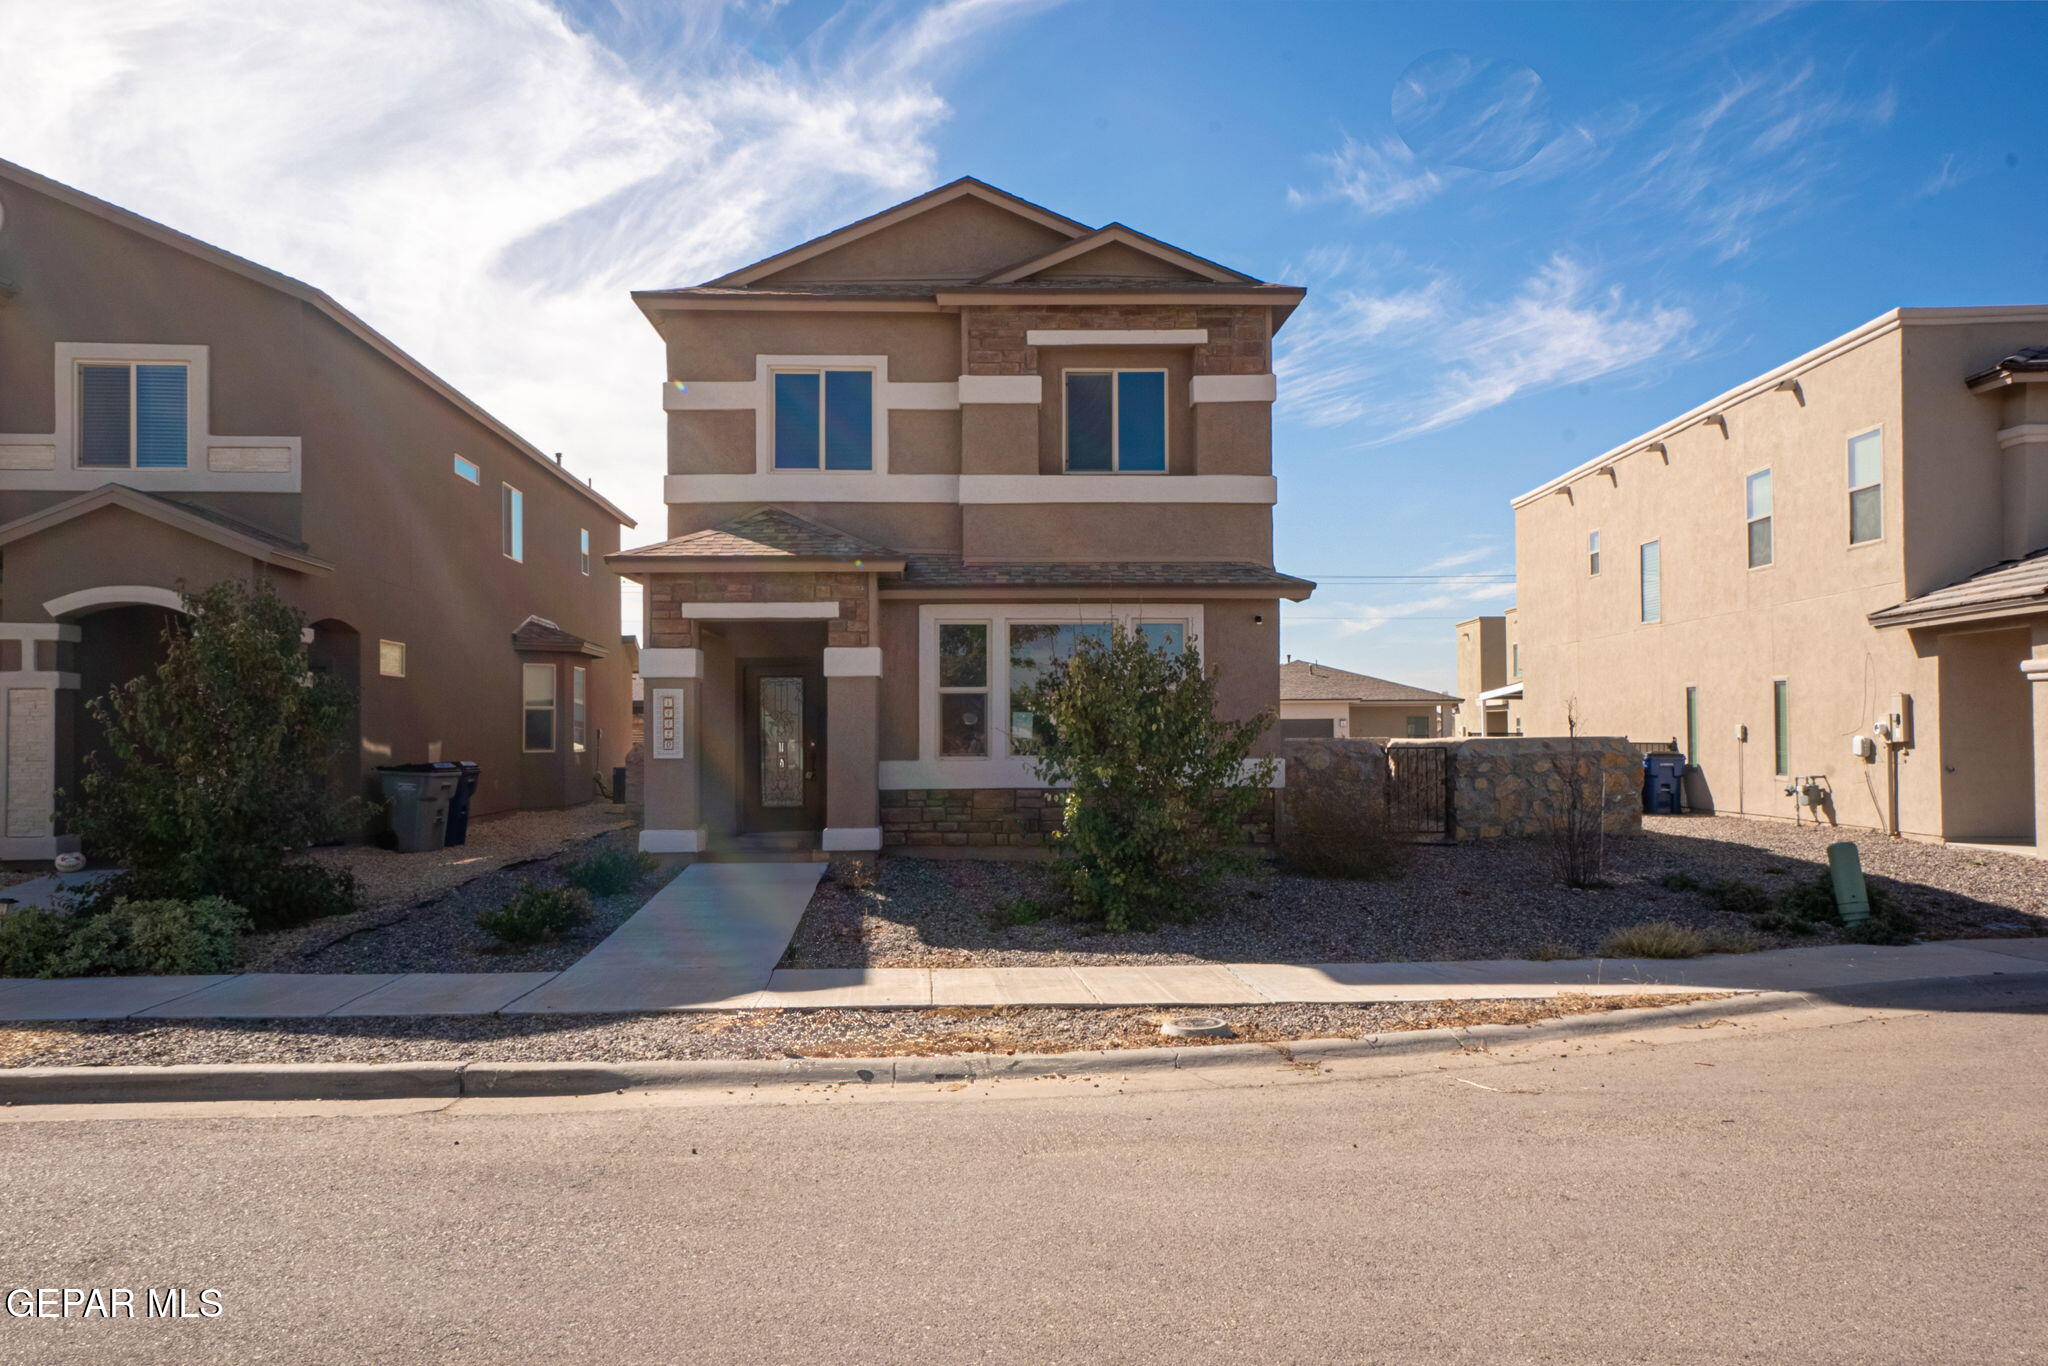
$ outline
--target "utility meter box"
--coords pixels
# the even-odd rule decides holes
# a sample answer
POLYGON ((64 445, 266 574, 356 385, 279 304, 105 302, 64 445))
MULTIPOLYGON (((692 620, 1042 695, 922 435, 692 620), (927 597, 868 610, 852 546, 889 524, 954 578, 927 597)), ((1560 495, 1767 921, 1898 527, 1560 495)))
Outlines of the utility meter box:
POLYGON ((1892 696, 1884 719, 1886 738, 1892 745, 1909 746, 1913 743, 1911 725, 1912 700, 1910 695, 1901 693, 1892 696))

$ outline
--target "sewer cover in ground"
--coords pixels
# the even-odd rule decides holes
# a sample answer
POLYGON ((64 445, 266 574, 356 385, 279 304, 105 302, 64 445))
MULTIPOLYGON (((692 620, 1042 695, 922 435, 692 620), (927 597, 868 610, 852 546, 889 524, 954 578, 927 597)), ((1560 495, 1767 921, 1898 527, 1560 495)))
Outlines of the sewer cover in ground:
POLYGON ((1230 1036, 1233 1031, 1226 1021, 1218 1017, 1192 1016, 1172 1017, 1161 1024, 1160 1030, 1163 1035, 1175 1037, 1211 1037, 1230 1036))

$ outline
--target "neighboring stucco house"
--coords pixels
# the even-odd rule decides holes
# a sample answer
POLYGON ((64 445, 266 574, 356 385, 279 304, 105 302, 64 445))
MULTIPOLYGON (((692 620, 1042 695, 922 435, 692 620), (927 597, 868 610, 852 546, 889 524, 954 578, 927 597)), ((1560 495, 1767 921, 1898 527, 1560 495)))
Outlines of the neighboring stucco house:
POLYGON ((1280 669, 1279 731, 1283 738, 1431 738, 1448 734, 1449 721, 1461 699, 1443 693, 1303 660, 1289 660, 1280 669))
POLYGON ((1508 608, 1499 615, 1474 617, 1456 624, 1457 681, 1461 699, 1452 723, 1457 736, 1503 736, 1524 734, 1522 720, 1524 681, 1517 608, 1508 608))
POLYGON ((1531 732, 1556 734, 1573 702, 1592 733, 1676 739, 1691 759, 1690 798, 1698 808, 1792 818, 1801 799, 1842 823, 1940 839, 2039 845, 2048 839, 2048 351, 2048 306, 1896 310, 1721 395, 1515 500, 1523 650, 1536 685, 1528 702, 1531 732))
POLYGON ((371 793, 378 763, 468 758, 483 765, 476 812, 586 801, 626 750, 629 668, 619 649, 618 578, 602 561, 631 519, 316 289, 13 165, 0 162, 0 723, 4 725, 5 822, 0 858, 48 858, 68 842, 53 832, 53 793, 70 787, 99 736, 82 703, 152 666, 180 595, 227 578, 266 579, 308 619, 312 667, 338 676, 357 693, 359 740, 335 781, 345 791, 371 793))
POLYGON ((966 178, 702 285, 634 295, 667 345, 670 539, 610 557, 623 574, 647 584, 642 668, 647 696, 646 849, 686 853, 761 834, 827 852, 1041 843, 1048 811, 1031 763, 1040 727, 1026 690, 1079 639, 1121 622, 1170 650, 1195 641, 1220 677, 1221 708, 1238 717, 1277 709, 1279 600, 1306 598, 1313 585, 1272 568, 1271 337, 1303 297, 1116 224, 1095 228, 966 178))

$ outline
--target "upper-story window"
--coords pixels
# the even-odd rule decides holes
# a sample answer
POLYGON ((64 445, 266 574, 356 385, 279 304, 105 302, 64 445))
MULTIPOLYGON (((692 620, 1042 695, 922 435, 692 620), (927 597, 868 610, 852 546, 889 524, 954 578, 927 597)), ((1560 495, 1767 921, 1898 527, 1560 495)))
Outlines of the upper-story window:
POLYGON ((873 469, 874 419, 874 373, 869 369, 809 368, 773 370, 773 468, 780 470, 867 471, 873 469))
POLYGON ((523 561, 523 536, 524 530, 523 493, 507 483, 501 486, 501 548, 504 555, 515 561, 523 561))
POLYGON ((1848 445, 1848 467, 1850 542, 1856 544, 1878 540, 1883 535, 1883 456, 1881 431, 1872 431, 1849 439, 1848 445))
POLYGON ((1748 566, 1752 568, 1769 566, 1773 561, 1773 499, 1771 470, 1766 469, 1747 475, 1745 491, 1748 553, 1748 566))
POLYGON ((1658 540, 1641 544, 1639 554, 1639 582, 1640 620, 1645 623, 1655 623, 1661 621, 1661 544, 1658 540))
POLYGON ((579 562, 580 572, 587 577, 591 571, 591 548, 590 533, 588 529, 579 529, 579 562))
POLYGON ((97 361, 78 365, 79 466, 95 468, 185 468, 188 460, 188 367, 183 364, 110 363, 97 361))
POLYGON ((452 456, 452 469, 455 476, 474 485, 480 484, 480 469, 477 464, 457 454, 452 456))
POLYGON ((1597 529, 1589 532, 1587 545, 1589 576, 1598 576, 1601 571, 1601 556, 1600 533, 1597 529))
POLYGON ((1075 472, 1165 472, 1167 465, 1166 373, 1162 370, 1070 370, 1065 372, 1065 469, 1075 472))

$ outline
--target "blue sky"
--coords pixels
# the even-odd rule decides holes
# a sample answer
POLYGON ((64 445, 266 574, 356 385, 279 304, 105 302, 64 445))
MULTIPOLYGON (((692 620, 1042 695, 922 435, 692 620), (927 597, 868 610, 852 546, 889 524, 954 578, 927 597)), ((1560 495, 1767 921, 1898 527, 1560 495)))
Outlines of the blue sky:
POLYGON ((2027 134, 2048 65, 2048 10, 2024 6, 1343 5, 964 0, 941 4, 643 4, 617 0, 347 0, 281 7, 223 0, 0 0, 0 154, 320 284, 642 517, 644 540, 660 535, 660 350, 625 291, 701 279, 967 172, 1093 223, 1114 218, 1229 264, 1314 291, 1280 337, 1278 560, 1327 586, 1285 621, 1287 652, 1431 686, 1451 683, 1451 621, 1512 602, 1511 495, 1893 306, 2048 301, 2048 157, 2027 134))

